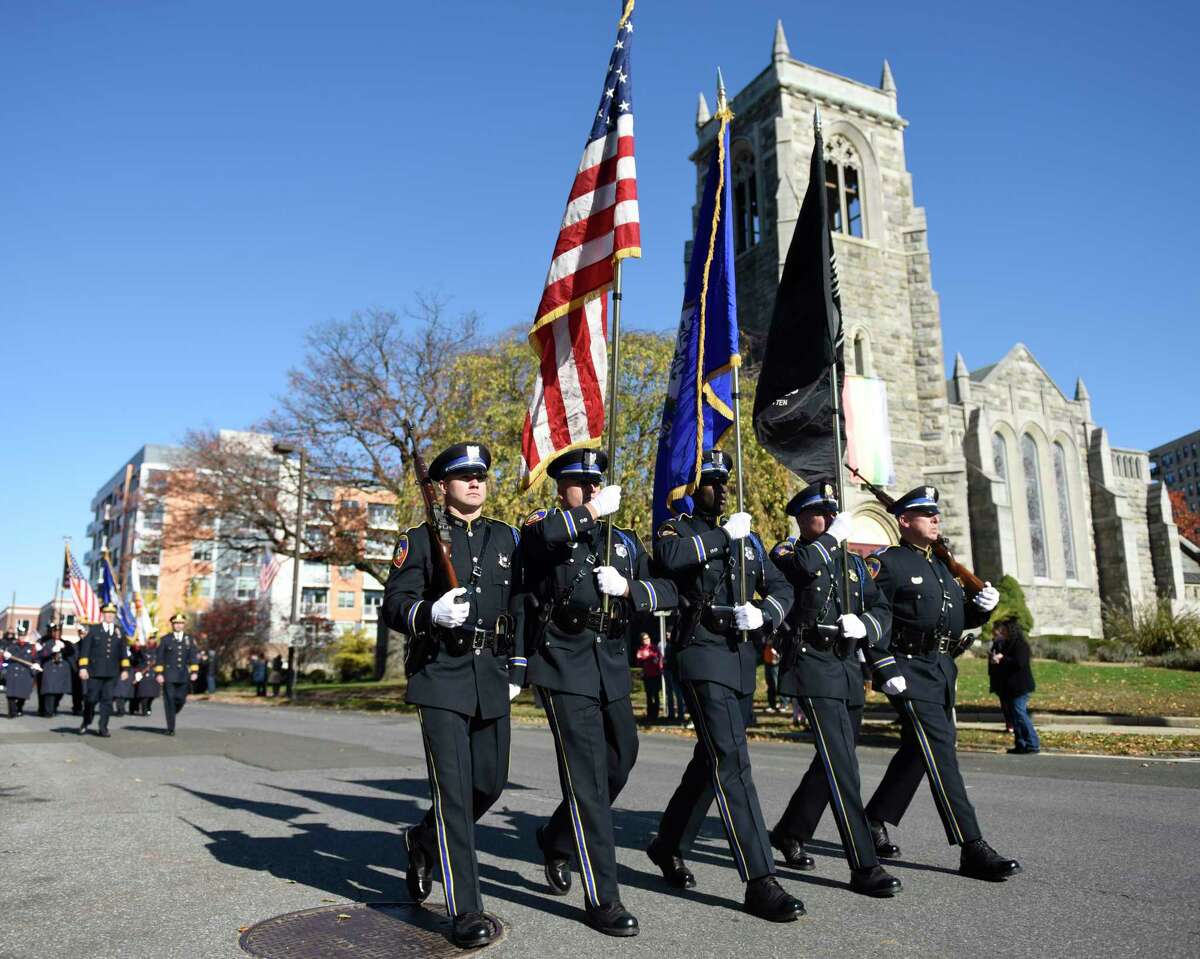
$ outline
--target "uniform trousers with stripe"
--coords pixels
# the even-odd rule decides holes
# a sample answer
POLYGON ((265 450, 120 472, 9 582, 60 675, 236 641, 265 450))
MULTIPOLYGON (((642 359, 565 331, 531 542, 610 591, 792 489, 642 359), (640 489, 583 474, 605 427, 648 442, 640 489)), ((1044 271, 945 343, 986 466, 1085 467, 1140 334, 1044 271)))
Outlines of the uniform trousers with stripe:
POLYGON ((862 720, 862 706, 852 706, 842 699, 819 697, 800 697, 800 703, 813 733, 816 754, 776 826, 776 832, 803 841, 811 839, 827 804, 831 805, 846 857, 851 869, 870 868, 878 864, 861 794, 860 773, 855 749, 862 720))
POLYGON ((170 731, 174 731, 177 715, 185 706, 190 685, 188 681, 178 682, 167 681, 162 686, 164 712, 166 721, 166 728, 170 731))
POLYGON ((83 711, 83 726, 89 725, 95 716, 97 704, 99 705, 99 728, 102 732, 107 731, 112 710, 113 694, 117 681, 117 677, 89 677, 85 682, 85 697, 83 711))
POLYGON ((448 914, 454 916, 483 910, 475 843, 474 825, 500 797, 507 782, 511 734, 510 715, 487 720, 440 708, 421 706, 418 711, 427 763, 432 805, 422 821, 409 835, 439 866, 448 914))
POLYGON ((593 905, 604 905, 619 900, 614 831, 610 807, 624 787, 637 757, 638 745, 636 722, 629 697, 605 703, 593 697, 538 688, 555 743, 563 801, 553 813, 543 836, 546 850, 566 858, 575 853, 587 901, 593 905))
POLYGON ((774 874, 774 862, 756 788, 753 780, 745 726, 746 700, 752 697, 718 683, 707 681, 684 681, 684 694, 695 725, 698 741, 692 757, 661 819, 656 842, 660 848, 684 856, 689 851, 714 799, 740 876, 744 882, 774 874))
POLYGON ((951 706, 926 701, 889 697, 901 720, 901 746, 891 760, 883 778, 866 807, 866 814, 870 819, 898 825, 918 789, 922 775, 927 778, 950 845, 963 845, 981 837, 974 809, 968 798, 956 755, 956 733, 951 706))

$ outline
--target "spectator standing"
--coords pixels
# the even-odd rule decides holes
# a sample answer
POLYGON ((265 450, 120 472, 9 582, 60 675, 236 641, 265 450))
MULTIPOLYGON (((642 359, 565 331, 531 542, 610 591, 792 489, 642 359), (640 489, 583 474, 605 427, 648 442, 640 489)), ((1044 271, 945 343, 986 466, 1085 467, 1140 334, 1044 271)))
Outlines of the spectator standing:
POLYGON ((1008 752, 1014 754, 1037 754, 1040 750, 1040 741, 1028 711, 1029 697, 1036 687, 1031 666, 1031 651, 1021 626, 1015 618, 1008 618, 993 625, 993 638, 988 667, 990 689, 998 695, 1006 720, 1013 730, 1015 744, 1008 752))
POLYGON ((664 660, 663 673, 666 691, 667 718, 669 722, 676 722, 683 724, 686 720, 686 706, 681 682, 678 674, 677 665, 678 647, 674 644, 668 641, 664 653, 664 660))
POLYGON ((205 674, 206 690, 210 695, 216 692, 217 687, 218 669, 218 657, 216 651, 210 651, 208 657, 205 674))
POLYGON ((251 657, 250 668, 251 680, 255 686, 255 692, 256 696, 266 696, 266 691, 268 672, 267 666, 265 658, 253 653, 251 657))
POLYGON ((646 720, 647 724, 656 722, 660 711, 660 697, 664 662, 662 653, 654 643, 648 633, 641 633, 640 644, 636 654, 637 664, 641 667, 646 696, 646 720))
POLYGON ((284 666, 282 656, 277 654, 272 660, 268 680, 272 690, 271 695, 272 698, 278 698, 280 687, 284 682, 284 666))
POLYGON ((777 693, 778 685, 780 654, 772 639, 768 639, 763 648, 762 656, 768 703, 768 710, 774 713, 779 712, 778 697, 777 693))

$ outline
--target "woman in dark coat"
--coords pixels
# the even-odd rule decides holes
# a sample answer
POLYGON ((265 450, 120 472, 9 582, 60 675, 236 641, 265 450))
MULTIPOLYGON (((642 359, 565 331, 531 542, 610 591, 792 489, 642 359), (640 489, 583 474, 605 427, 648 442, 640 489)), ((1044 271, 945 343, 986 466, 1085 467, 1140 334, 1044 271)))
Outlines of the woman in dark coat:
POLYGON ((71 679, 74 651, 72 646, 61 639, 61 625, 52 622, 47 630, 47 636, 43 641, 39 655, 39 661, 43 669, 39 689, 39 715, 46 717, 56 716, 62 696, 71 692, 71 679))
POLYGON ((989 656, 989 683, 992 690, 999 696, 1006 718, 1013 728, 1015 744, 1008 752, 1016 754, 1034 754, 1040 751, 1040 740, 1028 712, 1028 698, 1036 687, 1031 667, 1031 651, 1021 626, 1015 618, 1009 618, 993 624, 993 642, 989 656))
POLYGON ((2 644, 6 683, 5 688, 8 707, 8 717, 12 719, 22 715, 25 701, 34 691, 34 672, 42 669, 37 662, 37 646, 19 639, 11 631, 6 633, 2 644), (30 662, 35 664, 32 668, 26 664, 30 662))

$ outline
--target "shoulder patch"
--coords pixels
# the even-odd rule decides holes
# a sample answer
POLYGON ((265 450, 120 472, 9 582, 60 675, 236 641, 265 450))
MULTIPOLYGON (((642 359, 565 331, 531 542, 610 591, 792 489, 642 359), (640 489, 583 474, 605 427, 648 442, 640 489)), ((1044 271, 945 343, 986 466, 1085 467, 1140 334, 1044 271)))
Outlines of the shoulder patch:
POLYGON ((398 569, 403 567, 409 551, 409 538, 408 533, 404 533, 399 536, 394 552, 392 563, 393 567, 398 569))
POLYGON ((655 532, 655 539, 660 540, 672 536, 679 537, 679 532, 673 524, 673 521, 668 520, 655 532))
POLYGON ((865 566, 872 579, 876 578, 881 568, 881 563, 878 555, 871 555, 862 560, 865 566))
POLYGON ((784 540, 777 544, 772 550, 770 555, 774 558, 790 555, 794 553, 794 544, 789 540, 784 540))
POLYGON ((524 521, 525 526, 533 525, 545 518, 548 514, 547 509, 539 508, 529 514, 524 521))

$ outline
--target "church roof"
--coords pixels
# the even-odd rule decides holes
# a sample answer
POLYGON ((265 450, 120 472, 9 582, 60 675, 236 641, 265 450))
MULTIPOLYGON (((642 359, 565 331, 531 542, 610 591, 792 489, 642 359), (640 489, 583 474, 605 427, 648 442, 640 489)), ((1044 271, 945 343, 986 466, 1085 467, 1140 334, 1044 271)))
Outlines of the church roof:
POLYGON ((1000 361, 974 370, 969 375, 972 382, 985 383, 1006 367, 1020 360, 1028 360, 1042 375, 1046 383, 1058 391, 1064 400, 1070 400, 1025 344, 1018 341, 1000 361))

